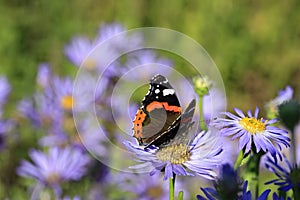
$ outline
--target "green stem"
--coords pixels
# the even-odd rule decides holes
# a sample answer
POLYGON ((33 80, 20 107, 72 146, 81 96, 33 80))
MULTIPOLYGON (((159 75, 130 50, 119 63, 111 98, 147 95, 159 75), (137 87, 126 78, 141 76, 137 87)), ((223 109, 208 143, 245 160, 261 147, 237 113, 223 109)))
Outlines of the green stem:
POLYGON ((169 200, 174 200, 174 192, 175 180, 176 176, 177 175, 173 174, 173 179, 171 176, 169 179, 169 200))
POLYGON ((294 188, 293 186, 293 196, 295 200, 300 198, 300 191, 298 187, 299 186, 295 186, 294 188))
POLYGON ((183 200, 183 191, 180 191, 178 195, 178 200, 183 200))
POLYGON ((249 185, 250 189, 252 192, 252 194, 255 194, 255 199, 259 198, 258 197, 259 191, 259 179, 258 181, 259 175, 259 167, 261 158, 264 153, 265 152, 260 152, 252 155, 248 163, 248 164, 244 177, 245 180, 248 180, 249 185))
POLYGON ((245 149, 241 150, 234 165, 234 169, 237 170, 241 165, 242 161, 244 157, 244 150, 245 149))
POLYGON ((200 117, 199 115, 200 125, 200 129, 203 130, 207 130, 207 127, 205 123, 203 109, 203 96, 201 95, 199 95, 199 111, 200 117))
POLYGON ((290 159, 292 164, 295 164, 297 161, 296 146, 296 142, 295 133, 293 129, 291 132, 291 139, 290 154, 290 159))

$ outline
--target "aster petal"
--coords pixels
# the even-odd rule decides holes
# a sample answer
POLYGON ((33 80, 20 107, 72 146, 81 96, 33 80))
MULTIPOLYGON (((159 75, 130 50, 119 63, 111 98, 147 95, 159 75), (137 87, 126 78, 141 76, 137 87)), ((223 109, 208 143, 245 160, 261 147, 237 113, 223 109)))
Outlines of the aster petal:
POLYGON ((169 178, 173 178, 173 167, 171 163, 169 162, 168 162, 165 168, 165 171, 164 180, 167 180, 169 178))
POLYGON ((239 146, 238 145, 239 150, 243 149, 249 142, 251 145, 251 135, 249 134, 244 134, 240 139, 238 144, 239 146))
POLYGON ((189 176, 193 176, 193 175, 189 173, 180 165, 173 165, 173 172, 177 175, 189 176))
POLYGON ((256 107, 254 115, 255 118, 258 118, 259 109, 260 108, 256 107))
POLYGON ((253 116, 251 110, 248 110, 247 113, 248 117, 252 118, 253 116))
POLYGON ((207 179, 213 180, 216 176, 216 173, 211 170, 212 169, 207 168, 203 168, 190 162, 186 162, 185 165, 186 167, 195 172, 201 176, 206 178, 207 179))
POLYGON ((238 108, 234 108, 234 110, 240 117, 244 118, 245 116, 243 112, 239 109, 238 108))
MULTIPOLYGON (((215 200, 217 199, 210 194, 212 194, 216 196, 218 196, 216 191, 210 188, 204 188, 206 189, 200 188, 205 195, 208 199, 209 200, 215 200)), ((207 200, 204 198, 203 198, 203 199, 207 200)))
POLYGON ((267 151, 267 149, 266 145, 264 141, 264 137, 260 134, 255 134, 253 135, 253 139, 256 149, 256 153, 258 153, 262 148, 265 153, 267 151))
POLYGON ((275 119, 268 120, 265 124, 269 125, 272 124, 273 124, 279 121, 277 118, 273 118, 275 119))
POLYGON ((266 190, 259 196, 257 200, 266 200, 268 196, 271 191, 272 190, 268 189, 266 190))
POLYGON ((242 116, 239 117, 232 114, 233 113, 227 112, 225 113, 228 117, 234 120, 238 120, 242 118, 241 117, 243 118, 243 114, 244 115, 241 110, 238 109, 240 113, 241 111, 242 115, 242 116))
POLYGON ((239 132, 236 133, 232 138, 232 140, 235 140, 237 138, 241 137, 241 136, 249 134, 246 130, 240 129, 239 132))
POLYGON ((252 142, 248 142, 246 145, 245 152, 245 154, 248 153, 251 149, 252 142))

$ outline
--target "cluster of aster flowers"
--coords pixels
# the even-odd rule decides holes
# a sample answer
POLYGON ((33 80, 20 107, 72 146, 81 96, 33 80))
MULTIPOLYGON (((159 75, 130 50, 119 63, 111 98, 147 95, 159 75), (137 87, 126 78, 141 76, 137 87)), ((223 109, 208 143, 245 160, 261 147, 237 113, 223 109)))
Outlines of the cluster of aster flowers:
MULTIPOLYGON (((290 86, 280 92, 278 96, 266 104, 267 117, 261 117, 257 107, 253 113, 250 109, 246 114, 240 109, 234 109, 236 114, 226 112, 218 113, 227 105, 222 105, 223 99, 207 76, 193 78, 194 89, 187 87, 184 82, 177 84, 181 86, 179 93, 193 92, 198 95, 199 128, 192 127, 183 141, 174 140, 166 145, 145 147, 137 143, 130 133, 124 138, 115 124, 117 120, 122 119, 127 110, 133 116, 137 106, 134 102, 126 111, 125 98, 122 94, 112 97, 117 82, 122 76, 130 82, 142 80, 148 81, 149 76, 159 73, 165 76, 171 75, 170 70, 164 66, 173 67, 172 61, 151 50, 129 51, 133 49, 140 49, 143 45, 143 35, 122 35, 127 30, 120 23, 102 24, 94 40, 84 36, 74 37, 64 50, 66 56, 74 66, 74 70, 85 70, 84 81, 74 90, 77 79, 71 76, 62 76, 55 74, 51 65, 43 62, 38 68, 36 83, 36 90, 32 96, 26 97, 17 104, 18 116, 7 117, 5 106, 12 88, 5 76, 0 76, 0 154, 4 148, 3 158, 15 157, 12 162, 0 166, 6 170, 12 167, 15 174, 12 178, 2 172, 1 178, 9 187, 14 178, 24 189, 22 195, 27 195, 27 199, 104 199, 175 199, 174 190, 179 191, 177 199, 234 199, 243 200, 272 198, 277 199, 300 199, 300 171, 298 165, 297 144, 294 137, 299 128, 295 126, 299 123, 300 107, 296 101, 291 101, 294 92, 290 86), (133 157, 132 162, 138 162, 127 170, 132 173, 115 172, 104 164, 131 160, 123 155, 115 153, 110 147, 112 143, 117 143, 122 150, 133 157), (277 177, 273 180, 265 180, 266 187, 272 184, 279 187, 272 191, 269 189, 262 191, 259 180, 260 171, 266 169, 277 177), (98 121, 84 117, 77 121, 73 119, 77 113, 92 113, 96 115, 98 121), (111 47, 104 52, 108 56, 98 55, 96 49, 108 43, 111 47), (218 105, 211 105, 211 96, 218 96, 220 100, 218 105), (130 76, 125 76, 131 69, 140 70, 144 73, 134 73, 130 76), (19 147, 22 155, 11 156, 19 147), (291 160, 284 155, 290 151, 291 160), (95 157, 102 159, 105 163, 98 162, 95 157), (118 106, 112 108, 113 99, 118 106), (102 130, 97 125, 100 121, 102 130), (116 58, 112 63, 110 58, 116 58), (139 66, 148 66, 140 69, 139 66), (101 81, 97 81, 101 75, 101 81), (96 90, 92 86, 97 85, 96 90), (284 125, 290 132, 285 130, 284 125), (121 54, 130 51, 125 55, 121 54)), ((10 191, 1 196, 4 189, 0 189, 0 198, 10 199, 10 191)), ((132 124, 125 121, 125 131, 131 130, 132 124)))
MULTIPOLYGON (((104 189, 119 182, 117 179, 110 180, 110 184, 104 184, 110 172, 107 167, 92 157, 90 153, 97 157, 101 157, 105 160, 109 160, 111 153, 108 147, 110 142, 106 139, 118 138, 117 131, 113 129, 111 125, 114 121, 114 117, 119 117, 119 113, 123 112, 124 107, 119 106, 116 116, 112 116, 110 105, 111 101, 111 93, 118 78, 132 68, 155 63, 161 65, 172 66, 171 60, 159 56, 156 52, 149 50, 142 50, 131 52, 107 66, 104 65, 103 55, 99 56, 88 56, 96 47, 127 30, 120 24, 102 24, 97 35, 93 41, 84 36, 74 37, 70 43, 65 46, 65 56, 75 65, 75 70, 83 68, 89 72, 80 86, 76 88, 76 96, 74 93, 75 77, 69 76, 62 76, 55 74, 51 65, 43 62, 38 68, 36 80, 36 91, 32 96, 28 96, 21 100, 17 106, 18 114, 16 118, 17 127, 23 126, 15 136, 21 135, 20 139, 16 140, 12 146, 20 145, 28 138, 33 138, 31 145, 24 148, 28 153, 28 157, 17 160, 20 164, 15 170, 16 174, 30 182, 25 182, 28 187, 28 196, 33 199, 38 199, 53 195, 55 199, 78 199, 82 198, 101 199, 111 189, 104 189), (98 118, 105 130, 104 135, 98 126, 98 122, 86 118, 75 122, 73 118, 75 112, 88 112, 95 109, 98 118), (78 182, 85 183, 89 182, 86 190, 79 189, 74 193, 69 193, 74 185, 78 185, 78 182), (90 86, 95 85, 101 74, 102 78, 96 89, 90 86), (88 92, 95 94, 92 98, 85 96, 88 92), (29 136, 27 130, 31 130, 29 136)), ((11 89, 5 77, 0 77, 0 127, 1 145, 8 141, 7 136, 11 128, 11 121, 2 119, 2 111, 11 89)), ((123 51, 133 48, 138 48, 143 41, 141 36, 118 37, 111 44, 110 52, 106 52, 109 56, 118 55, 123 51)), ((145 184, 137 198, 140 199, 155 195, 157 191, 149 189, 149 185, 145 184), (143 193, 148 190, 153 192, 143 193)), ((163 67, 160 72, 166 75, 170 72, 163 67)), ((119 98, 119 105, 123 103, 122 97, 119 98)), ((131 81, 141 77, 130 77, 131 81)), ((146 73, 154 73, 148 68, 146 73)))

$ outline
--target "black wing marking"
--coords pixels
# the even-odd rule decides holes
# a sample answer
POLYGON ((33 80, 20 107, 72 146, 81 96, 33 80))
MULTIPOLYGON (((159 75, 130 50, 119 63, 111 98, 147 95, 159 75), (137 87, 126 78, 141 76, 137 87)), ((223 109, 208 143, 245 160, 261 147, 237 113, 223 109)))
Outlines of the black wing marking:
POLYGON ((170 84, 167 78, 161 75, 157 74, 150 80, 150 86, 147 94, 142 101, 142 105, 146 108, 149 104, 155 101, 162 102, 168 102, 169 105, 177 106, 180 107, 180 104, 175 92, 175 90, 173 94, 171 94, 164 96, 163 91, 163 90, 168 89, 174 89, 170 84))

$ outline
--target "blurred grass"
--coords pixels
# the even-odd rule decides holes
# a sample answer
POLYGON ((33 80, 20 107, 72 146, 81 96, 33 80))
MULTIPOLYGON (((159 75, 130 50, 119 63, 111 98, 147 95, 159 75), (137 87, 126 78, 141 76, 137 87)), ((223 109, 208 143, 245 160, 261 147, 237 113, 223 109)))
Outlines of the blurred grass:
POLYGON ((88 0, 84 2, 77 0, 72 1, 12 0, 0 0, 0 17, 0 74, 6 74, 13 86, 12 102, 20 100, 24 95, 28 95, 34 91, 35 76, 38 64, 42 62, 49 62, 56 73, 63 74, 74 73, 74 69, 64 56, 63 51, 64 46, 75 35, 87 35, 91 37, 95 36, 100 23, 115 22, 123 23, 128 29, 146 26, 156 26, 170 28, 181 32, 195 39, 206 49, 219 68, 224 80, 229 104, 228 108, 237 107, 244 109, 253 108, 257 105, 262 106, 264 102, 276 96, 277 91, 289 83, 299 94, 300 66, 299 48, 300 44, 300 31, 299 20, 300 2, 291 0, 281 1, 239 1, 235 0, 227 1, 194 1, 180 0, 171 2, 154 0, 148 1, 140 1, 136 0, 128 1, 104 1, 88 0))

